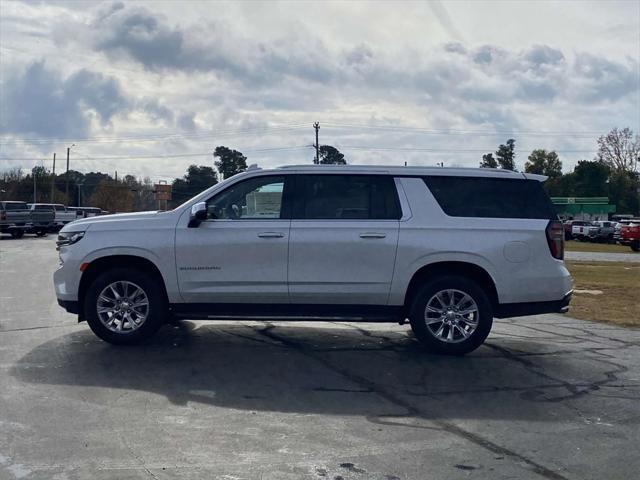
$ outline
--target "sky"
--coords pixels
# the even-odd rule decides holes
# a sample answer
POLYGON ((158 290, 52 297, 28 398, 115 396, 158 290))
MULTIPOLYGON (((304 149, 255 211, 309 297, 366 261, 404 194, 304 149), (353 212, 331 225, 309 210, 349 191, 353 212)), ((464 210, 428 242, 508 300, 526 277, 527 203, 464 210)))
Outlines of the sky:
POLYGON ((517 165, 521 170, 532 148, 557 150, 567 172, 581 159, 594 159, 598 137, 614 127, 629 127, 640 134, 640 1, 523 1, 340 2, 86 1, 0 1, 0 170, 13 167, 51 166, 54 151, 57 155, 57 172, 61 173, 69 146, 71 169, 146 176, 156 181, 182 176, 189 164, 212 165, 215 146, 222 145, 242 151, 251 163, 264 167, 313 162, 314 122, 320 122, 320 144, 331 144, 343 152, 349 164, 477 166, 482 156, 510 138, 516 139, 517 165))

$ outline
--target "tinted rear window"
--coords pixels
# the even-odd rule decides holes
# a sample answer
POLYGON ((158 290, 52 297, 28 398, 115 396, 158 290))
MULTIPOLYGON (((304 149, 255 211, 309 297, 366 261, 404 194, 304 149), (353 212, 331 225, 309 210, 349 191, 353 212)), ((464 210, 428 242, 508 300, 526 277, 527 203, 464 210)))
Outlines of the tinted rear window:
POLYGON ((394 181, 390 176, 374 175, 344 175, 322 174, 320 175, 299 175, 298 180, 299 201, 294 203, 294 218, 308 219, 400 219, 401 213, 394 181))
POLYGON ((426 184, 445 213, 450 216, 461 217, 508 218, 555 219, 557 215, 549 198, 542 188, 542 184, 536 180, 519 180, 494 178, 440 176, 423 177, 426 184))
POLYGON ((25 203, 3 203, 2 206, 4 210, 18 210, 27 209, 27 204, 25 203))

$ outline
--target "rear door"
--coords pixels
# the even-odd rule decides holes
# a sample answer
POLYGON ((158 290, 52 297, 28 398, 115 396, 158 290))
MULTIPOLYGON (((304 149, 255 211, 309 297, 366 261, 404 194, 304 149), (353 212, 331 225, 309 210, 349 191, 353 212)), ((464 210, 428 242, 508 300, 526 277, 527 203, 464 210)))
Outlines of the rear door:
POLYGON ((400 209, 393 177, 382 175, 317 174, 297 176, 296 190, 290 234, 289 257, 289 293, 291 302, 299 304, 321 304, 386 305, 394 268, 398 238, 400 209))

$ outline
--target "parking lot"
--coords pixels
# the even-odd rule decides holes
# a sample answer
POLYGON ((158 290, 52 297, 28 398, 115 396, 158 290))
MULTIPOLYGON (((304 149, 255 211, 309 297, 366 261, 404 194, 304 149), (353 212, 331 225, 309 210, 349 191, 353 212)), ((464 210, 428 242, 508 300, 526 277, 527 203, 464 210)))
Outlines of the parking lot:
POLYGON ((151 343, 141 347, 118 348, 102 342, 56 304, 50 277, 57 266, 53 234, 46 238, 0 239, 0 478, 51 479, 97 478, 358 479, 492 478, 633 479, 640 468, 637 446, 640 442, 640 331, 552 315, 497 321, 486 345, 464 358, 441 357, 424 354, 405 326, 386 324, 215 322, 186 322, 164 327, 151 343))

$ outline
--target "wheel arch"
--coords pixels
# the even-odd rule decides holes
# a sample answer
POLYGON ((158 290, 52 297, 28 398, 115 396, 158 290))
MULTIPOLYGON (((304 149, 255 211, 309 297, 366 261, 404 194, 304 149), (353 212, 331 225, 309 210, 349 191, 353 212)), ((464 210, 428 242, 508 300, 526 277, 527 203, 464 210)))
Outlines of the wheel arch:
POLYGON ((80 305, 83 305, 86 292, 91 283, 102 273, 110 269, 119 268, 135 269, 149 274, 158 281, 165 299, 168 304, 168 296, 165 282, 160 270, 155 263, 145 257, 133 255, 107 255, 93 260, 89 262, 87 267, 82 274, 78 290, 78 300, 80 305))
POLYGON ((492 307, 495 311, 499 303, 499 300, 495 281, 486 269, 476 264, 462 261, 441 261, 432 263, 423 266, 416 271, 409 282, 405 295, 404 302, 405 312, 410 307, 410 303, 413 297, 421 285, 425 282, 440 275, 459 275, 470 279, 476 282, 485 292, 491 302, 492 307))

